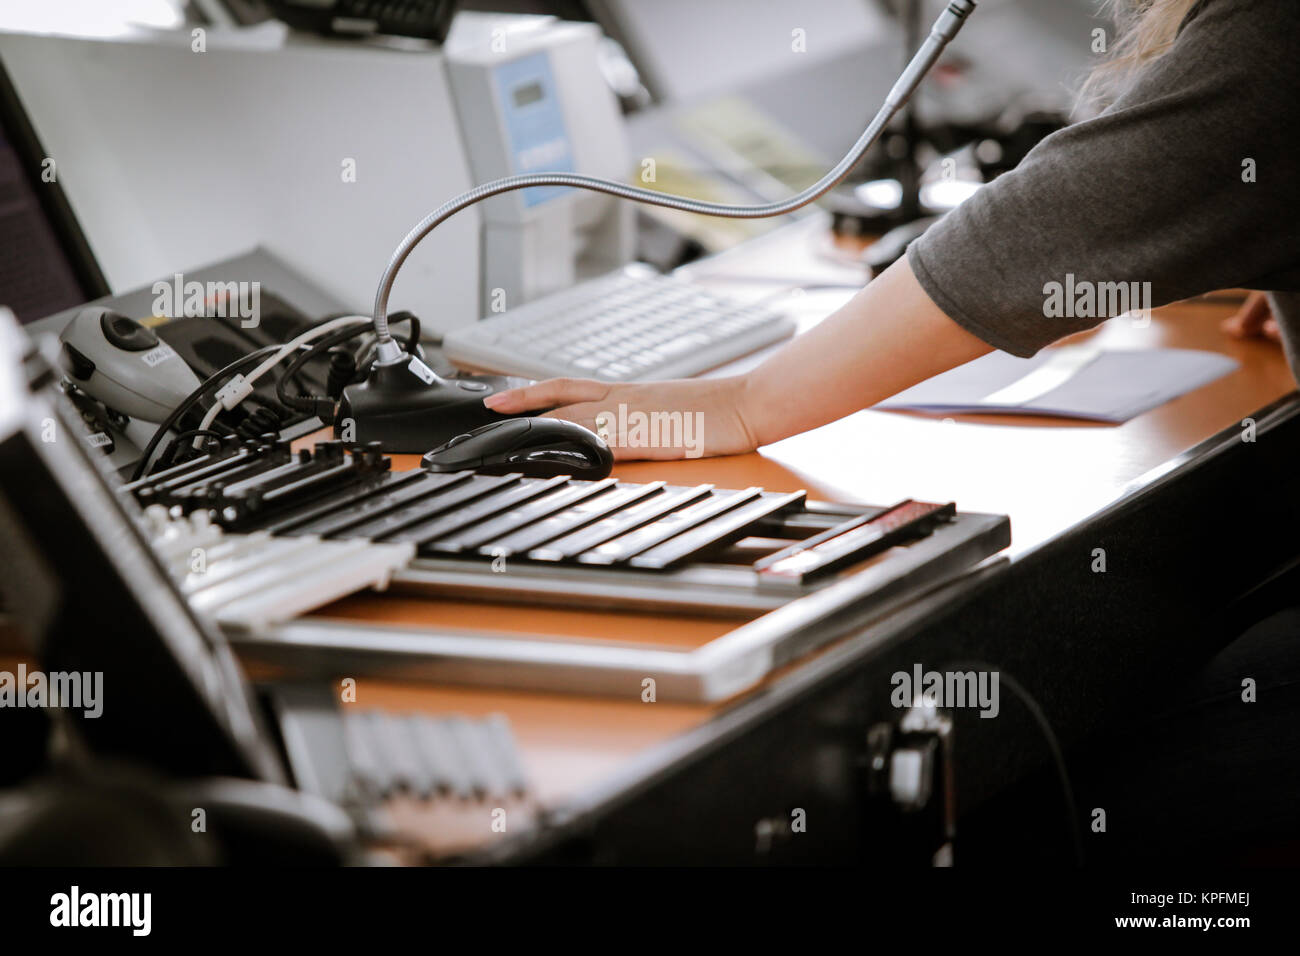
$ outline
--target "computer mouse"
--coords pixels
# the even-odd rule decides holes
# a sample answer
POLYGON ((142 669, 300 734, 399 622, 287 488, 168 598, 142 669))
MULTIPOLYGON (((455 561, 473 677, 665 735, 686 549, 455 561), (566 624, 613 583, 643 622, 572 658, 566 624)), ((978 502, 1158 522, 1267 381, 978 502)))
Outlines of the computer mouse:
POLYGON ((548 418, 513 418, 489 423, 455 437, 424 455, 422 460, 423 468, 436 472, 474 470, 486 474, 521 473, 530 477, 548 477, 566 475, 581 479, 603 479, 611 473, 614 457, 605 441, 583 426, 564 420, 548 418))
POLYGON ((155 423, 163 422, 176 406, 201 384, 194 372, 176 352, 147 327, 106 307, 92 306, 80 310, 61 333, 66 372, 80 389, 109 408, 130 418, 155 423))

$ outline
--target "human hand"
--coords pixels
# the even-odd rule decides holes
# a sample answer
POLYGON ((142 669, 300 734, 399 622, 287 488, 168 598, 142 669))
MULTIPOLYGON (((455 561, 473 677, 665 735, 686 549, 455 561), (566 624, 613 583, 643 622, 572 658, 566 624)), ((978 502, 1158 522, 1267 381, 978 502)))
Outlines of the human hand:
POLYGON ((602 436, 610 446, 617 460, 653 459, 661 460, 747 453, 758 447, 753 432, 743 418, 742 403, 747 379, 740 377, 625 384, 614 384, 586 379, 553 379, 495 394, 485 399, 485 405, 495 411, 508 414, 547 408, 546 416, 577 422, 602 436))
POLYGON ((1273 315, 1269 299, 1265 293, 1256 291, 1250 293, 1241 307, 1235 314, 1223 321, 1221 327, 1225 333, 1239 339, 1262 338, 1281 343, 1281 335, 1277 320, 1273 315))

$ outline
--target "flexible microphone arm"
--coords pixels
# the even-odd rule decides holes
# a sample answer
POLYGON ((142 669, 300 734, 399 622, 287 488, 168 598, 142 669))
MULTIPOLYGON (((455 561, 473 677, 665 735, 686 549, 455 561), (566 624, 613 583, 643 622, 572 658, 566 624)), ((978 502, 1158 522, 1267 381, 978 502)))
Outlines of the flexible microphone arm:
POLYGON ((378 339, 375 364, 393 365, 410 359, 388 331, 387 312, 389 296, 399 270, 418 243, 443 221, 465 208, 483 200, 510 191, 539 186, 577 187, 647 204, 716 217, 750 219, 780 216, 810 204, 838 184, 855 166, 910 97, 977 5, 975 0, 953 0, 935 22, 930 33, 889 92, 882 107, 848 153, 817 182, 796 195, 780 202, 746 206, 701 201, 584 175, 569 173, 543 173, 514 175, 483 184, 442 205, 415 226, 399 244, 384 271, 375 298, 373 319, 378 339))

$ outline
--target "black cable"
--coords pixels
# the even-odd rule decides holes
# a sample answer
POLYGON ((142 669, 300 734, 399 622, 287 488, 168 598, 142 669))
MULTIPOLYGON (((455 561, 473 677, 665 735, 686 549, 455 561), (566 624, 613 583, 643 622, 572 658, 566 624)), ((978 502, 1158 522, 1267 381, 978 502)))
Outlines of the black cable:
MULTIPOLYGON (((151 459, 160 442, 192 406, 223 379, 235 374, 253 363, 282 349, 283 343, 263 347, 236 360, 208 377, 177 406, 157 429, 144 450, 131 479, 136 482, 143 477, 151 459)), ((413 351, 418 341, 419 327, 418 319, 412 315, 408 317, 412 327, 407 342, 408 351, 413 351)), ((373 329, 373 323, 355 327, 363 331, 373 329)), ((285 375, 277 385, 278 393, 283 382, 291 376, 285 375)), ((301 355, 302 361, 294 365, 294 371, 306 362, 301 355)), ((327 318, 317 325, 333 320, 327 318)), ((308 353, 314 353, 316 349, 308 349, 308 353)), ((354 330, 346 329, 341 331, 349 332, 354 330)), ((334 337, 329 335, 323 341, 334 337)))
POLYGON ((280 432, 281 418, 277 413, 270 408, 264 406, 254 410, 234 429, 237 434, 248 439, 260 439, 268 433, 274 434, 280 432))
POLYGON ((343 390, 355 378, 357 370, 357 363, 355 357, 350 351, 344 350, 334 351, 330 356, 326 390, 328 397, 336 400, 340 398, 343 390))
POLYGON ((164 449, 159 455, 159 463, 174 464, 176 456, 179 450, 184 447, 185 442, 198 436, 205 435, 220 441, 227 437, 212 429, 195 428, 185 431, 176 436, 164 449))
MULTIPOLYGON (((232 375, 256 361, 279 351, 284 347, 284 343, 263 347, 236 360, 207 378, 177 406, 155 432, 143 453, 132 476, 132 481, 136 481, 143 477, 153 453, 162 439, 185 413, 216 383, 228 375, 232 375)), ((317 327, 342 316, 329 316, 309 328, 317 327)))
POLYGON ((1027 708, 1042 732, 1047 743, 1061 787, 1067 816, 1067 823, 1076 858, 1076 866, 1083 867, 1085 859, 1084 843, 1080 832, 1076 800, 1059 740, 1041 708, 1031 694, 1003 668, 981 661, 960 661, 947 664, 940 670, 981 670, 998 673, 1000 681, 1008 686, 1027 708))
POLYGON ((288 394, 287 384, 294 376, 300 367, 317 354, 363 334, 373 331, 373 323, 339 330, 318 340, 306 351, 295 358, 276 381, 276 399, 288 408, 313 414, 329 424, 333 421, 335 400, 327 396, 303 395, 295 396, 288 394))
POLYGON ((227 376, 235 374, 244 367, 280 350, 283 345, 269 345, 236 360, 206 379, 175 408, 158 428, 143 452, 131 479, 136 482, 143 477, 154 452, 165 435, 174 427, 176 423, 201 397, 227 376))
MULTIPOLYGON (((294 396, 287 393, 287 384, 301 367, 314 357, 337 345, 374 330, 373 322, 349 328, 342 329, 321 338, 313 343, 308 350, 295 358, 286 368, 276 382, 277 399, 288 408, 315 414, 328 424, 332 423, 336 401, 333 397, 308 395, 294 396)), ((408 321, 410 326, 406 341, 406 350, 412 355, 416 355, 420 332, 419 319, 410 313, 398 313, 393 317, 394 321, 408 321)))

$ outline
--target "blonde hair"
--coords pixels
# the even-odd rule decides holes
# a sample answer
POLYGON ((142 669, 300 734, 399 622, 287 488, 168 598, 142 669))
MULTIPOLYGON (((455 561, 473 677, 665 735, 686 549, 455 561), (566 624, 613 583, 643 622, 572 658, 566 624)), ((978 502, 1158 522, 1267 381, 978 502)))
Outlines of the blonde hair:
POLYGON ((1080 92, 1080 104, 1099 109, 1117 97, 1145 67, 1166 53, 1173 45, 1181 24, 1198 0, 1108 0, 1107 8, 1113 16, 1117 27, 1117 40, 1112 44, 1106 61, 1096 67, 1086 80, 1080 92))

